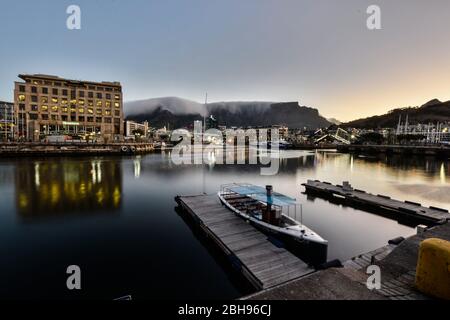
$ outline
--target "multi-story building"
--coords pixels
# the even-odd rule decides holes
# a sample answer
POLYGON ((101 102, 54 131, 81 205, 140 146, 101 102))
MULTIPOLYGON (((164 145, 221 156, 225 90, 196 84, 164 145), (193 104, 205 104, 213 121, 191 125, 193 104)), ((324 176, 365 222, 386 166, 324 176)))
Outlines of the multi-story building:
POLYGON ((0 101, 0 141, 12 141, 14 138, 14 104, 10 102, 8 102, 0 101))
POLYGON ((147 120, 142 123, 138 123, 133 121, 127 120, 124 125, 125 135, 128 138, 135 138, 135 133, 139 131, 143 138, 147 138, 149 131, 149 126, 147 120))
POLYGON ((14 111, 17 125, 16 127, 15 138, 23 140, 40 141, 47 136, 56 135, 77 136, 78 139, 107 142, 119 141, 123 139, 123 103, 122 88, 120 82, 95 82, 64 79, 56 76, 38 74, 30 75, 22 74, 18 76, 24 82, 15 82, 14 97, 14 111))

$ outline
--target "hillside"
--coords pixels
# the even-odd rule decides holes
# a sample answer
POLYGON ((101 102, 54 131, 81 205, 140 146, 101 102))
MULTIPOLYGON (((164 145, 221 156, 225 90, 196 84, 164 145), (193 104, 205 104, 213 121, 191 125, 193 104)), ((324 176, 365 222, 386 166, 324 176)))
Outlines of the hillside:
POLYGON ((409 124, 422 123, 433 123, 450 121, 450 101, 442 102, 436 99, 434 99, 419 107, 414 107, 400 108, 389 111, 387 114, 370 117, 356 120, 342 124, 343 127, 366 128, 376 128, 397 127, 400 115, 404 121, 408 114, 409 124))

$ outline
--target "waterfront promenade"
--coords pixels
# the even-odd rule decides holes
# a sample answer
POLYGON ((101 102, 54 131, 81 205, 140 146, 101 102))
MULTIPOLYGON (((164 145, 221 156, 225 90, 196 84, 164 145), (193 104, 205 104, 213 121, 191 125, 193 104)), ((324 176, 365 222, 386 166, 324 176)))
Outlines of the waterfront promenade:
POLYGON ((406 239, 397 245, 391 245, 390 249, 382 248, 367 254, 355 257, 344 263, 344 267, 323 270, 279 286, 256 293, 242 298, 244 300, 309 300, 313 299, 344 300, 425 300, 433 299, 433 297, 425 295, 417 290, 415 286, 415 276, 420 242, 429 238, 438 238, 450 241, 450 222, 432 228, 406 239), (369 290, 366 286, 367 277, 366 268, 371 264, 379 266, 381 271, 381 289, 369 290))
POLYGON ((440 145, 353 145, 355 144, 349 145, 340 144, 336 146, 338 152, 352 153, 383 154, 417 155, 418 156, 432 156, 443 157, 447 158, 450 157, 450 146, 440 145))
POLYGON ((102 155, 137 154, 155 151, 154 143, 137 143, 133 142, 111 143, 75 142, 56 142, 52 143, 20 142, 13 142, 9 143, 0 143, 0 157, 14 157, 37 156, 66 156, 89 155, 102 155))

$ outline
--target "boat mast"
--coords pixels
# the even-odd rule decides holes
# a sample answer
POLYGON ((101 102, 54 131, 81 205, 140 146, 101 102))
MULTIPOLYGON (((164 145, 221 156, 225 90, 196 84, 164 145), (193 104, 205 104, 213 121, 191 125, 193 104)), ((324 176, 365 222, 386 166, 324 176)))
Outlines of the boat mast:
POLYGON ((203 157, 204 151, 203 146, 205 130, 205 115, 207 108, 207 104, 208 94, 206 91, 205 102, 205 109, 203 113, 203 125, 201 137, 201 141, 202 151, 201 155, 202 159, 202 188, 203 194, 206 194, 206 188, 205 183, 206 185, 206 179, 204 170, 203 157))
POLYGON ((300 222, 302 227, 303 227, 302 216, 303 216, 302 211, 303 211, 302 208, 302 204, 300 204, 300 222))

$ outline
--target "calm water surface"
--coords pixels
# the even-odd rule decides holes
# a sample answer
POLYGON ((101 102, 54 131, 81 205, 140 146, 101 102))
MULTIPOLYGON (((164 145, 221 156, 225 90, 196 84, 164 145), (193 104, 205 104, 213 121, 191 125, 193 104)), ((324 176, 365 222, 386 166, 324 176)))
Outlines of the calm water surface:
POLYGON ((176 299, 208 299, 235 298, 249 292, 243 281, 229 269, 220 254, 197 234, 175 209, 174 195, 181 194, 216 193, 221 183, 248 182, 260 185, 272 184, 275 190, 297 198, 304 206, 303 222, 329 241, 329 259, 347 259, 353 256, 385 245, 390 238, 414 234, 414 229, 395 221, 362 211, 330 203, 325 200, 307 197, 301 184, 308 179, 318 179, 336 183, 348 180, 356 187, 374 193, 386 194, 398 199, 416 201, 424 204, 450 208, 450 170, 448 161, 424 158, 384 157, 375 158, 359 157, 331 152, 286 151, 281 154, 280 173, 275 176, 260 176, 258 166, 240 165, 173 165, 167 153, 125 158, 90 158, 0 159, 0 298, 94 298, 111 299, 129 294, 135 298, 176 299), (73 264, 80 265, 82 272, 82 290, 75 292, 66 290, 66 267, 73 264))

